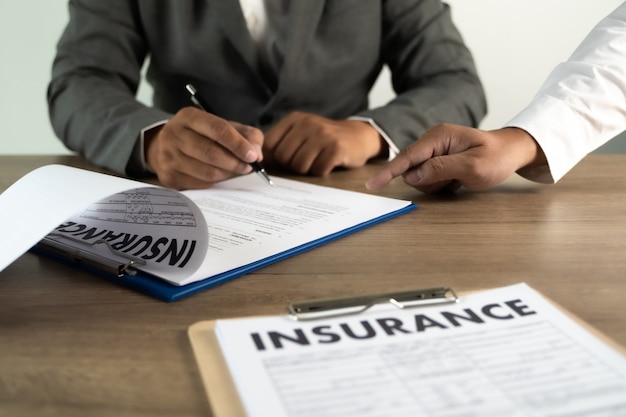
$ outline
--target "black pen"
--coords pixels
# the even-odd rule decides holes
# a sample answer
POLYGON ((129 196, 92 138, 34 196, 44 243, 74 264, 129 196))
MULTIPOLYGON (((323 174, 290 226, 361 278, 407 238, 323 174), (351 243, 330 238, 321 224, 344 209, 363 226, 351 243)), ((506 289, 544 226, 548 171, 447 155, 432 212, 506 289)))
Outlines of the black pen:
MULTIPOLYGON (((207 112, 210 112, 210 108, 207 104, 202 98, 199 94, 195 87, 191 84, 186 84, 186 88, 189 93, 191 97, 191 100, 195 106, 207 112)), ((250 163, 250 164, 254 171, 262 177, 269 185, 274 186, 273 182, 262 165, 256 161, 250 163)))

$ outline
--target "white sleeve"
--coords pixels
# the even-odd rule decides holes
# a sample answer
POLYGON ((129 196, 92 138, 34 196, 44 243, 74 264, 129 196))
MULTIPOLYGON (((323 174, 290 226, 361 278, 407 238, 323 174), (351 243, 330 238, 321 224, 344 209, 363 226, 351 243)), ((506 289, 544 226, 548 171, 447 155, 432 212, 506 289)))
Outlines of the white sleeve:
POLYGON ((131 156, 134 166, 139 167, 142 173, 148 172, 153 174, 155 173, 148 165, 146 161, 145 152, 145 136, 148 131, 166 124, 168 120, 163 120, 154 123, 148 126, 143 128, 140 133, 139 139, 135 145, 131 156))
POLYGON ((348 118, 348 120, 357 120, 369 123, 381 136, 387 145, 388 147, 388 155, 386 160, 389 161, 393 160, 400 152, 399 148, 383 129, 371 118, 358 116, 353 116, 348 118))
POLYGON ((546 155, 548 166, 519 170, 519 174, 531 180, 549 183, 558 181, 585 156, 626 129, 626 1, 613 12, 598 23, 566 62, 559 64, 551 73, 529 105, 511 120, 506 126, 517 127, 525 130, 534 137, 546 155))

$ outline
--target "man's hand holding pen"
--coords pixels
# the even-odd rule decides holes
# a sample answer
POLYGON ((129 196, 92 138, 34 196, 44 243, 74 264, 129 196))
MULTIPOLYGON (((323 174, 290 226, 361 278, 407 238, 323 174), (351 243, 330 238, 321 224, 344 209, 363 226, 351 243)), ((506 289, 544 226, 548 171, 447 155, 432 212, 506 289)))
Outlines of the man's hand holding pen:
POLYGON ((254 170, 270 185, 274 184, 260 163, 263 158, 262 151, 264 136, 260 129, 234 122, 225 120, 211 113, 210 109, 192 85, 188 84, 186 88, 196 108, 186 107, 182 109, 164 125, 151 131, 145 138, 145 156, 147 164, 157 175, 161 183, 165 186, 176 189, 206 188, 215 183, 239 175, 246 174, 254 170))
POLYGON ((235 176, 249 173, 253 169, 250 164, 262 160, 263 133, 259 129, 226 120, 197 108, 187 107, 180 110, 165 124, 146 138, 146 162, 156 174, 162 185, 176 189, 184 189, 205 188, 215 183, 235 176))

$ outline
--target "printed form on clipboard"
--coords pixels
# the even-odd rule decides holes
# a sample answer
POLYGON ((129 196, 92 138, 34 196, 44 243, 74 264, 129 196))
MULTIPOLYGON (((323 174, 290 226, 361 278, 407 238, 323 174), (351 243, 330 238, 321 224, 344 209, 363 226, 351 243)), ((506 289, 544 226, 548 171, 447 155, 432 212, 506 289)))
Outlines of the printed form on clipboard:
POLYGON ((178 299, 391 218, 415 209, 413 202, 311 184, 277 177, 273 178, 274 186, 270 187, 255 175, 245 175, 217 183, 207 189, 180 192, 153 185, 65 166, 51 165, 32 171, 0 195, 1 223, 5 234, 13 238, 0 241, 0 270, 36 244, 36 251, 67 258, 97 271, 111 280, 168 301, 178 299))
POLYGON ((231 319, 200 322, 190 326, 189 335, 213 412, 216 416, 333 417, 426 416, 430 417, 473 416, 514 417, 565 416, 589 417, 626 415, 626 358, 622 349, 567 314, 524 283, 459 297, 441 294, 443 303, 430 303, 421 307, 397 309, 390 305, 377 305, 356 315, 319 315, 316 320, 296 320, 293 315, 231 319))

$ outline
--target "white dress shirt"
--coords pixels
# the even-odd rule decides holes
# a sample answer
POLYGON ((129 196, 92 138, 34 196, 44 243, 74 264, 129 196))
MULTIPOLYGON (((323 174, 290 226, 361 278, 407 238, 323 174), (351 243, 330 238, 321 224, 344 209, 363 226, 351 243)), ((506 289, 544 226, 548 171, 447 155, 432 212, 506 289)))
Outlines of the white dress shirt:
POLYGON ((596 25, 567 61, 558 65, 551 73, 528 106, 512 119, 506 126, 522 128, 534 137, 547 157, 547 166, 520 170, 519 174, 533 181, 548 183, 556 182, 589 153, 602 145, 626 129, 626 1, 596 25))
POLYGON ((259 55, 261 65, 264 70, 264 75, 271 78, 276 81, 283 62, 287 38, 287 24, 289 0, 240 0, 240 4, 244 18, 252 39, 256 45, 259 55))

